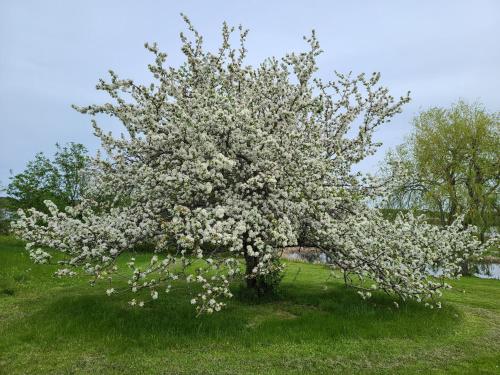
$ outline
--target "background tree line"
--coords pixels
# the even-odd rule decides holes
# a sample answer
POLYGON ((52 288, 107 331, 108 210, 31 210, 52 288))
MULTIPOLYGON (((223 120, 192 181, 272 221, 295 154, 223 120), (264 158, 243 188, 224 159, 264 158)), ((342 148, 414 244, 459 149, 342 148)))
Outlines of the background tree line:
POLYGON ((36 154, 34 159, 28 162, 24 171, 11 176, 9 185, 4 189, 7 196, 0 198, 0 232, 7 232, 10 220, 15 216, 15 212, 20 208, 24 209, 33 207, 44 212, 48 211, 43 202, 50 199, 60 208, 76 204, 84 193, 89 182, 89 161, 88 152, 84 145, 72 142, 62 146, 56 143, 56 150, 52 158, 47 157, 44 153, 40 152, 36 154))

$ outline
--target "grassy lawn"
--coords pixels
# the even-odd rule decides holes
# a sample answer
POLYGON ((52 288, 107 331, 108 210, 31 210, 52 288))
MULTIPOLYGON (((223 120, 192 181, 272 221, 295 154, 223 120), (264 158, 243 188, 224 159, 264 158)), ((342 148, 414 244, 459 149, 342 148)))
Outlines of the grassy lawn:
POLYGON ((32 264, 21 243, 9 237, 0 237, 0 374, 296 374, 329 374, 334 373, 399 374, 500 374, 500 281, 465 278, 452 284, 456 287, 445 294, 443 309, 434 311, 410 302, 396 309, 391 300, 379 294, 369 301, 364 301, 353 291, 345 288, 338 279, 328 280, 328 272, 323 266, 289 262, 280 296, 273 300, 256 303, 243 298, 234 298, 220 314, 195 318, 195 312, 182 286, 141 310, 127 306, 128 295, 107 297, 104 292, 107 287, 104 282, 91 289, 85 278, 53 279, 51 267, 32 264))

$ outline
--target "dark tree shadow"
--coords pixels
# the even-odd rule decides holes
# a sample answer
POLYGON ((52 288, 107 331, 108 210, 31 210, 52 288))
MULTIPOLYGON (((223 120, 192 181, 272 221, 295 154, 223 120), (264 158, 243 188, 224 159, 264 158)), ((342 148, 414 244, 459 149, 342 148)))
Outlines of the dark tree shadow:
POLYGON ((211 343, 231 343, 248 346, 277 343, 304 342, 334 342, 340 339, 419 338, 436 338, 450 334, 460 322, 456 308, 445 304, 442 310, 431 310, 417 303, 401 303, 398 310, 390 297, 376 293, 373 298, 367 301, 362 300, 356 292, 338 284, 329 285, 327 289, 311 288, 304 284, 284 285, 278 296, 258 301, 239 297, 228 302, 228 307, 221 312, 208 316, 197 317, 185 293, 181 290, 165 296, 143 308, 132 308, 125 303, 129 297, 115 298, 96 293, 92 294, 56 296, 33 314, 15 322, 11 329, 11 335, 15 335, 19 340, 44 345, 62 345, 77 342, 97 346, 104 346, 112 350, 121 351, 131 347, 162 348, 211 343))

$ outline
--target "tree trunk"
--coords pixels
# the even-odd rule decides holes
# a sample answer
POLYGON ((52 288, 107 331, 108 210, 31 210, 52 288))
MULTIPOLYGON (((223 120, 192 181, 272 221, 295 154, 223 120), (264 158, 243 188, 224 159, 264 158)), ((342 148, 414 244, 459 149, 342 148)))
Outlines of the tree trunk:
POLYGON ((245 254, 246 270, 245 274, 246 278, 246 284, 248 289, 256 289, 257 287, 257 279, 253 274, 252 270, 257 264, 257 258, 246 255, 245 254))
POLYGON ((465 276, 470 276, 472 273, 470 268, 469 261, 466 260, 461 263, 461 274, 465 276))
POLYGON ((266 281, 263 276, 257 276, 252 272, 254 268, 258 265, 259 261, 258 257, 249 256, 246 251, 248 243, 246 234, 243 241, 245 252, 245 260, 246 266, 245 270, 246 284, 247 289, 255 291, 258 296, 262 296, 266 294, 271 291, 272 287, 266 283, 266 281))

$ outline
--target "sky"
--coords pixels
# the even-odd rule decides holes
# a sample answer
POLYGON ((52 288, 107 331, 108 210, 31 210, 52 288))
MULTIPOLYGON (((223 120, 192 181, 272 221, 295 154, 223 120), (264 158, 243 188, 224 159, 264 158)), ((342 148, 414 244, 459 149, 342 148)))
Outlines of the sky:
MULTIPOLYGON (((221 41, 220 28, 223 21, 250 29, 247 64, 255 65, 270 56, 280 57, 289 52, 306 49, 302 36, 315 29, 324 52, 319 59, 319 76, 325 79, 333 78, 333 71, 360 73, 382 72, 382 85, 389 87, 396 98, 411 90, 412 102, 405 106, 402 113, 378 130, 376 139, 384 143, 377 154, 359 164, 359 170, 374 172, 387 150, 401 143, 411 130, 411 119, 421 111, 433 106, 449 106, 459 99, 482 102, 489 111, 500 111, 500 1, 417 0, 339 1, 157 1, 150 0, 136 1, 116 0, 56 1, 0 0, 0 184, 7 185, 11 171, 18 174, 37 152, 54 153, 55 143, 82 142, 93 154, 99 147, 98 140, 92 134, 90 118, 73 110, 71 104, 86 105, 106 102, 106 97, 94 89, 98 79, 106 77, 108 69, 112 69, 123 78, 131 78, 140 82, 151 82, 146 66, 153 58, 143 47, 144 42, 157 42, 173 66, 183 63, 178 33, 186 29, 179 14, 184 12, 204 36, 208 49, 216 49, 221 41)), ((111 122, 105 125, 117 133, 120 129, 119 125, 111 122)))

